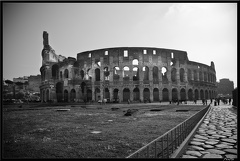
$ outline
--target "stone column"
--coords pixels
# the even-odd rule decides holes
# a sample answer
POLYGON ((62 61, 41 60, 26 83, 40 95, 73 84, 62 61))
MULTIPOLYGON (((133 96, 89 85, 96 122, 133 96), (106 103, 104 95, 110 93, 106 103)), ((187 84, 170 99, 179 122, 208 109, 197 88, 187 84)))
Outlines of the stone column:
POLYGON ((150 94, 150 101, 153 102, 153 88, 151 87, 149 88, 150 94))
POLYGON ((93 84, 91 88, 92 88, 92 99, 93 101, 97 101, 97 99, 95 97, 95 89, 93 84))
POLYGON ((172 89, 170 88, 168 88, 169 92, 169 100, 172 101, 172 89))
POLYGON ((180 88, 177 88, 178 92, 178 100, 182 99, 181 98, 181 94, 180 96, 181 93, 180 88))
POLYGON ((120 87, 118 93, 119 103, 123 101, 123 89, 121 88, 120 87))
POLYGON ((143 87, 141 85, 139 88, 139 93, 141 102, 145 101, 143 99, 143 87))
POLYGON ((159 88, 159 98, 161 102, 163 100, 162 95, 162 88, 159 88))
POLYGON ((113 99, 113 88, 111 87, 109 87, 110 99, 111 102, 113 99))
POLYGON ((192 74, 191 79, 192 80, 194 80, 194 70, 191 70, 191 76, 192 74))

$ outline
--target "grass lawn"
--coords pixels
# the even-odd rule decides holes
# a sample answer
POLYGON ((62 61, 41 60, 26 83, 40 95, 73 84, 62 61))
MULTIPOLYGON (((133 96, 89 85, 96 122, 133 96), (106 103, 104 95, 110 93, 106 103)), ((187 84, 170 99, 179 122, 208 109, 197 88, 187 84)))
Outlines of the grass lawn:
POLYGON ((85 106, 81 105, 54 106, 44 107, 30 107, 24 106, 21 108, 9 106, 3 106, 3 130, 2 157, 5 158, 124 158, 159 136, 163 134, 205 107, 201 105, 161 105, 158 103, 150 103, 146 104, 118 104, 96 105, 89 105, 85 106), (139 109, 133 116, 123 116, 128 109, 139 109), (185 109, 190 110, 187 112, 176 112, 176 109, 185 109), (58 109, 71 109, 68 111, 55 111, 58 109), (162 109, 162 111, 149 111, 152 109, 162 109), (117 110, 112 110, 111 107, 117 107, 117 110), (100 131, 100 133, 90 133, 94 131, 100 131))

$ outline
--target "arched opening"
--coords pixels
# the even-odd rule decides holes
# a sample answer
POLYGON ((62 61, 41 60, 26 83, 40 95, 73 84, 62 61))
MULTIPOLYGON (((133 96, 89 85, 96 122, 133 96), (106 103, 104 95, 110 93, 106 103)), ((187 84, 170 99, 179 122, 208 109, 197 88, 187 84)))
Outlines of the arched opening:
POLYGON ((143 97, 144 101, 149 101, 150 99, 150 90, 148 88, 144 88, 143 93, 143 97))
POLYGON ((87 101, 91 101, 92 99, 92 90, 88 89, 87 90, 87 101))
POLYGON ((147 66, 143 67, 143 69, 144 79, 142 80, 149 80, 149 68, 147 66))
POLYGON ((123 80, 125 81, 129 81, 130 77, 128 76, 130 76, 130 72, 129 67, 125 66, 123 69, 123 80))
POLYGON ((42 102, 43 102, 47 101, 45 99, 45 90, 42 90, 42 102))
POLYGON ((176 88, 173 88, 172 91, 172 101, 177 101, 178 99, 178 92, 176 88))
POLYGON ((136 67, 134 67, 133 70, 133 81, 139 81, 139 69, 136 67))
POLYGON ((192 74, 190 69, 188 69, 188 81, 191 81, 192 79, 192 74))
POLYGON ((177 82, 176 77, 176 68, 172 68, 171 73, 171 79, 173 83, 176 83, 177 82))
POLYGON ((63 73, 64 72, 60 71, 60 79, 64 78, 63 77, 63 73))
POLYGON ((154 88, 153 91, 153 101, 159 101, 159 89, 158 88, 154 88))
POLYGON ((193 93, 192 89, 189 89, 188 92, 188 99, 191 101, 193 101, 193 93))
POLYGON ((205 99, 209 99, 208 96, 208 92, 209 91, 205 90, 205 99))
POLYGON ((85 96, 86 90, 86 84, 87 83, 83 82, 81 84, 81 91, 83 96, 85 96))
POLYGON ((210 90, 209 91, 209 98, 212 99, 212 94, 210 90))
POLYGON ((124 88, 123 93, 123 102, 127 102, 129 98, 130 101, 130 90, 128 88, 124 88))
POLYGON ((56 84, 56 94, 57 100, 58 102, 62 102, 63 100, 63 83, 59 82, 56 84))
POLYGON ((118 98, 119 100, 118 96, 118 92, 119 90, 118 89, 114 89, 113 92, 113 97, 114 101, 113 99, 114 102, 118 102, 118 98))
POLYGON ((73 102, 74 102, 74 99, 76 99, 76 93, 75 89, 72 89, 70 92, 70 101, 73 102))
POLYGON ((153 77, 153 83, 156 83, 154 84, 158 83, 158 67, 154 66, 152 71, 153 77))
POLYGON ((57 64, 56 64, 52 66, 52 78, 54 79, 58 79, 59 77, 59 68, 57 64))
POLYGON ((204 91, 202 90, 200 90, 200 98, 201 100, 204 99, 204 91))
POLYGON ((95 70, 95 79, 96 81, 100 81, 100 69, 98 68, 96 69, 95 70))
POLYGON ((162 101, 169 101, 169 92, 167 88, 164 88, 162 91, 162 98, 163 96, 162 101))
POLYGON ((207 79, 207 74, 208 73, 204 72, 204 80, 206 83, 207 79))
POLYGON ((139 101, 140 99, 140 92, 138 88, 134 88, 133 93, 133 100, 135 101, 139 101))
POLYGON ((101 89, 97 88, 95 90, 95 100, 100 100, 101 98, 100 94, 100 90, 101 89))
POLYGON ((194 81, 197 81, 197 72, 198 71, 194 70, 194 81))
POLYGON ((68 102, 68 91, 66 90, 64 90, 64 102, 68 102))
POLYGON ((199 73, 199 80, 202 81, 203 81, 203 76, 201 70, 199 73))
POLYGON ((50 99, 50 94, 49 89, 47 89, 46 94, 46 101, 48 102, 50 99))
POLYGON ((138 59, 133 59, 132 64, 133 65, 138 65, 139 62, 138 59))
POLYGON ((180 82, 184 82, 185 81, 184 76, 185 72, 183 68, 181 68, 180 71, 180 82))
POLYGON ((101 67, 101 62, 98 60, 96 60, 95 63, 98 67, 101 67))
POLYGON ((195 94, 195 99, 198 100, 199 98, 199 93, 197 89, 195 89, 194 96, 195 94))
POLYGON ((186 99, 186 91, 183 87, 180 91, 180 99, 185 101, 186 99))
POLYGON ((110 93, 108 88, 105 88, 104 93, 105 96, 103 97, 106 99, 110 99, 110 93))
POLYGON ((166 67, 162 67, 161 72, 162 70, 162 81, 164 84, 168 83, 167 72, 167 68, 166 67))
POLYGON ((118 67, 114 67, 113 70, 113 80, 117 81, 118 79, 119 81, 120 75, 120 68, 118 67))
POLYGON ((110 77, 109 76, 110 74, 109 69, 110 68, 106 67, 104 69, 104 80, 109 80, 110 77))
POLYGON ((68 69, 65 69, 64 72, 64 78, 69 78, 69 73, 68 69))
POLYGON ((90 67, 87 71, 87 78, 88 76, 87 80, 92 80, 92 69, 90 67))
POLYGON ((83 80, 84 78, 84 71, 82 69, 80 72, 81 79, 83 80))

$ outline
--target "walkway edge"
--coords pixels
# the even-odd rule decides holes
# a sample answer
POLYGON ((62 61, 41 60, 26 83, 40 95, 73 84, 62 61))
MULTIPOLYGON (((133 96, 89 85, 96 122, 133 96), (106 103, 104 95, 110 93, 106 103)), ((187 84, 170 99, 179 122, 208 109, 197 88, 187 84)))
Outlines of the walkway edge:
POLYGON ((205 118, 206 116, 212 108, 209 104, 210 107, 203 117, 202 118, 195 127, 192 131, 187 137, 181 144, 177 150, 169 157, 172 158, 179 158, 185 150, 188 145, 188 144, 191 140, 196 132, 196 131, 199 127, 205 118))

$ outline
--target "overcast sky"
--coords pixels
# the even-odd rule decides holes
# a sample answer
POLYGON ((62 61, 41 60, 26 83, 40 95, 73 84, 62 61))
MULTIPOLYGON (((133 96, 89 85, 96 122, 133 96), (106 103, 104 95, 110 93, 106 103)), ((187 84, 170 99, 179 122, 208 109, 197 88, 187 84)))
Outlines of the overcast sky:
POLYGON ((116 47, 149 47, 166 48, 187 51, 189 60, 198 62, 209 65, 212 60, 215 64, 217 80, 224 78, 228 78, 234 82, 234 87, 237 86, 237 3, 149 3, 83 3, 3 3, 3 78, 12 80, 13 78, 40 74, 40 69, 42 61, 41 52, 43 48, 43 40, 42 35, 44 30, 49 33, 49 43, 58 55, 62 55, 68 57, 77 57, 77 53, 89 50, 116 47))

